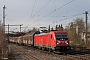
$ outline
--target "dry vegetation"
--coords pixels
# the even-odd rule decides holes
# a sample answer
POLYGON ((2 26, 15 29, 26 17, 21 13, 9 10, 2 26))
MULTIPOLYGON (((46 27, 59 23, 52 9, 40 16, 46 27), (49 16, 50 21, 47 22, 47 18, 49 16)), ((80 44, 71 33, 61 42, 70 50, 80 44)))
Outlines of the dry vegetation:
POLYGON ((7 59, 8 57, 8 52, 7 43, 5 39, 5 35, 4 28, 3 24, 0 22, 0 59, 7 59))

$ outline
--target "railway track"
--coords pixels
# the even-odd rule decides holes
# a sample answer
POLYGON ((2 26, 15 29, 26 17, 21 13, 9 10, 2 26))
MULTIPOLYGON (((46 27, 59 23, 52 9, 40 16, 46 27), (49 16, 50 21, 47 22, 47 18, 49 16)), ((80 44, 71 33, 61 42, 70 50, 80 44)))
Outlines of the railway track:
POLYGON ((15 50, 13 51, 18 53, 16 54, 19 54, 21 58, 21 59, 26 60, 50 60, 44 56, 41 55, 36 53, 33 51, 25 49, 22 47, 15 45, 14 44, 13 48, 10 49, 15 50), (23 59, 23 57, 24 57, 24 58, 23 59))
POLYGON ((50 57, 55 57, 56 59, 57 60, 90 60, 90 50, 77 50, 79 51, 75 50, 72 50, 66 53, 67 54, 63 53, 52 53, 45 51, 41 51, 48 54, 52 56, 50 57))
POLYGON ((73 50, 69 52, 65 55, 58 53, 55 54, 55 53, 45 51, 36 49, 31 47, 22 46, 14 45, 16 44, 11 44, 10 47, 13 52, 16 52, 16 55, 20 58, 15 60, 90 60, 90 50, 79 51, 75 51, 73 50))

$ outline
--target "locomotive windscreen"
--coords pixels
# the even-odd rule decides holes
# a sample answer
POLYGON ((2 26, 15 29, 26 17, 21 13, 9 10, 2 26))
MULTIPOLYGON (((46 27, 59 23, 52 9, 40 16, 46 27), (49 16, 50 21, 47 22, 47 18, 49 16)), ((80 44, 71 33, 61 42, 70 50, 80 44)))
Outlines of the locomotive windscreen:
POLYGON ((56 40, 67 40, 68 39, 68 35, 66 34, 56 34, 56 40))

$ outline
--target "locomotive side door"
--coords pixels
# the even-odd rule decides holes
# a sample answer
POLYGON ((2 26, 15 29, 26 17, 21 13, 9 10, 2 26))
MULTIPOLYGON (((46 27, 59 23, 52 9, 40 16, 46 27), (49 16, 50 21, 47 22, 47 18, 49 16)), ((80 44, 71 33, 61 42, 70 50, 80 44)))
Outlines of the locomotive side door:
POLYGON ((51 33, 48 37, 49 37, 49 47, 51 47, 52 35, 51 33))

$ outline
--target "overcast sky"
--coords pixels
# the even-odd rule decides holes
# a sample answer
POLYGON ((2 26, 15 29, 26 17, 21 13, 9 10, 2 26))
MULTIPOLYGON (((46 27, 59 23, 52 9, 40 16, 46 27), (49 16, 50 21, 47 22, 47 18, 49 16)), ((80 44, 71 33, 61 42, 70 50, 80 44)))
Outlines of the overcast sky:
MULTIPOLYGON (((78 17, 83 18, 85 21, 85 14, 82 14, 86 11, 90 12, 90 0, 0 0, 0 20, 2 20, 3 8, 4 4, 6 7, 6 11, 5 11, 6 13, 5 24, 16 25, 23 24, 23 27, 27 27, 25 26, 29 27, 26 29, 32 29, 32 27, 36 27, 38 28, 42 26, 48 27, 49 25, 54 26, 57 24, 59 24, 57 25, 61 24, 65 27, 69 23, 73 21, 73 19, 76 19, 78 17)), ((89 18, 88 17, 88 22, 90 22, 89 18)), ((90 14, 87 15, 90 16, 90 14)))

